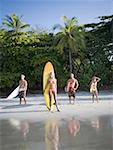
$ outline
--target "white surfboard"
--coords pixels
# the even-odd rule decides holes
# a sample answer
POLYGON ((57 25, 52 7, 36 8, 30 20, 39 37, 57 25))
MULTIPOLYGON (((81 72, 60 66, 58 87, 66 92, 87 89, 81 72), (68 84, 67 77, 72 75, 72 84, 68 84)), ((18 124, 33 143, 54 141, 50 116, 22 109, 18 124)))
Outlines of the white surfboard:
POLYGON ((8 99, 12 99, 16 97, 19 93, 19 86, 6 98, 8 99))

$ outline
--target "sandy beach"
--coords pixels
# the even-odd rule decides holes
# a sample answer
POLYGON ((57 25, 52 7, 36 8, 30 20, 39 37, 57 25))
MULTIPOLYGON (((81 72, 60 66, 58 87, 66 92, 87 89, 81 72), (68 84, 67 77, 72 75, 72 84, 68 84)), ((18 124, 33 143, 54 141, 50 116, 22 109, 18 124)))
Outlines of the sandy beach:
POLYGON ((22 105, 19 104, 19 100, 18 98, 14 98, 13 100, 0 99, 0 119, 6 119, 12 117, 20 119, 24 119, 25 118, 27 119, 39 121, 47 119, 49 117, 54 117, 63 118, 68 117, 74 115, 78 118, 84 118, 91 117, 99 115, 113 115, 113 97, 112 93, 100 94, 99 98, 101 102, 97 103, 96 101, 93 103, 92 104, 91 95, 88 94, 90 93, 85 93, 85 96, 83 95, 84 93, 78 93, 77 95, 75 104, 69 104, 68 100, 68 96, 65 94, 58 94, 58 103, 60 110, 60 112, 57 112, 55 107, 54 113, 49 112, 46 107, 45 105, 45 101, 44 100, 43 95, 39 94, 40 95, 33 95, 27 96, 27 103, 25 106, 24 101, 22 105))

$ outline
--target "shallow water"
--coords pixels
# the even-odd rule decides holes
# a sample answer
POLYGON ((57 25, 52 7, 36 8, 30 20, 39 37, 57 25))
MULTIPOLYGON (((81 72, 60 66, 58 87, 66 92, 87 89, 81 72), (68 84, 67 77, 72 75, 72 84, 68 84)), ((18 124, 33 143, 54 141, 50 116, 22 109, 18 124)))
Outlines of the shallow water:
POLYGON ((89 119, 81 120, 77 119, 73 116, 68 119, 63 119, 59 120, 59 119, 52 118, 43 122, 37 122, 36 120, 31 122, 30 120, 19 120, 12 118, 8 120, 0 120, 0 150, 112 150, 113 148, 113 116, 108 115, 110 116, 105 116, 97 117, 89 119))

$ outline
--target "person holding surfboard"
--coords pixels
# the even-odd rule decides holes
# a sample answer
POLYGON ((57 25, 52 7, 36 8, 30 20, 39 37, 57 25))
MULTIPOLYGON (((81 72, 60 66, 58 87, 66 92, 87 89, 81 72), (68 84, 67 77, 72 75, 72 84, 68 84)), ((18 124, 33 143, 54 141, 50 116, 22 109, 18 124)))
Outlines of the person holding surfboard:
POLYGON ((73 97, 73 105, 75 101, 75 92, 78 88, 79 85, 77 79, 76 80, 73 73, 71 73, 70 78, 68 81, 67 86, 67 90, 69 98, 69 102, 71 105, 71 97, 73 97), (76 86, 76 87, 75 88, 75 86, 76 86))
POLYGON ((54 104, 56 107, 58 112, 59 111, 60 111, 57 104, 57 81, 54 74, 51 72, 50 71, 49 77, 47 81, 47 84, 46 84, 44 92, 45 92, 46 88, 48 87, 49 88, 48 93, 49 91, 48 95, 49 93, 49 99, 50 101, 49 100, 50 109, 48 110, 52 111, 51 107, 52 105, 52 95, 54 98, 54 104))
POLYGON ((23 97, 25 103, 26 105, 26 97, 27 85, 27 81, 25 79, 25 75, 22 74, 21 76, 21 80, 19 82, 19 93, 20 103, 21 105, 22 99, 23 97))
POLYGON ((96 96, 97 103, 98 101, 99 103, 98 93, 97 84, 101 79, 98 77, 94 76, 92 79, 92 80, 90 84, 90 93, 92 93, 92 100, 94 103, 94 96, 96 96))

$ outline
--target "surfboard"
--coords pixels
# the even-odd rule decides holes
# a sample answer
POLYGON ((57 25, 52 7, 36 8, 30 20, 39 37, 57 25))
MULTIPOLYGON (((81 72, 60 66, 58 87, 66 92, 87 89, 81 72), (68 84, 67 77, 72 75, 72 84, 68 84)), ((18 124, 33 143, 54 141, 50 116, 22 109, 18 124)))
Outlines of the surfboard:
MULTIPOLYGON (((43 90, 45 102, 47 108, 50 109, 50 105, 49 92, 49 84, 48 87, 45 89, 49 76, 49 75, 52 71, 53 75, 54 73, 55 75, 53 66, 51 62, 47 62, 45 65, 43 72, 43 90)), ((53 112, 54 109, 54 98, 52 95, 52 103, 51 108, 53 112)))
POLYGON ((8 99, 12 99, 16 97, 19 93, 19 86, 6 98, 8 99))

